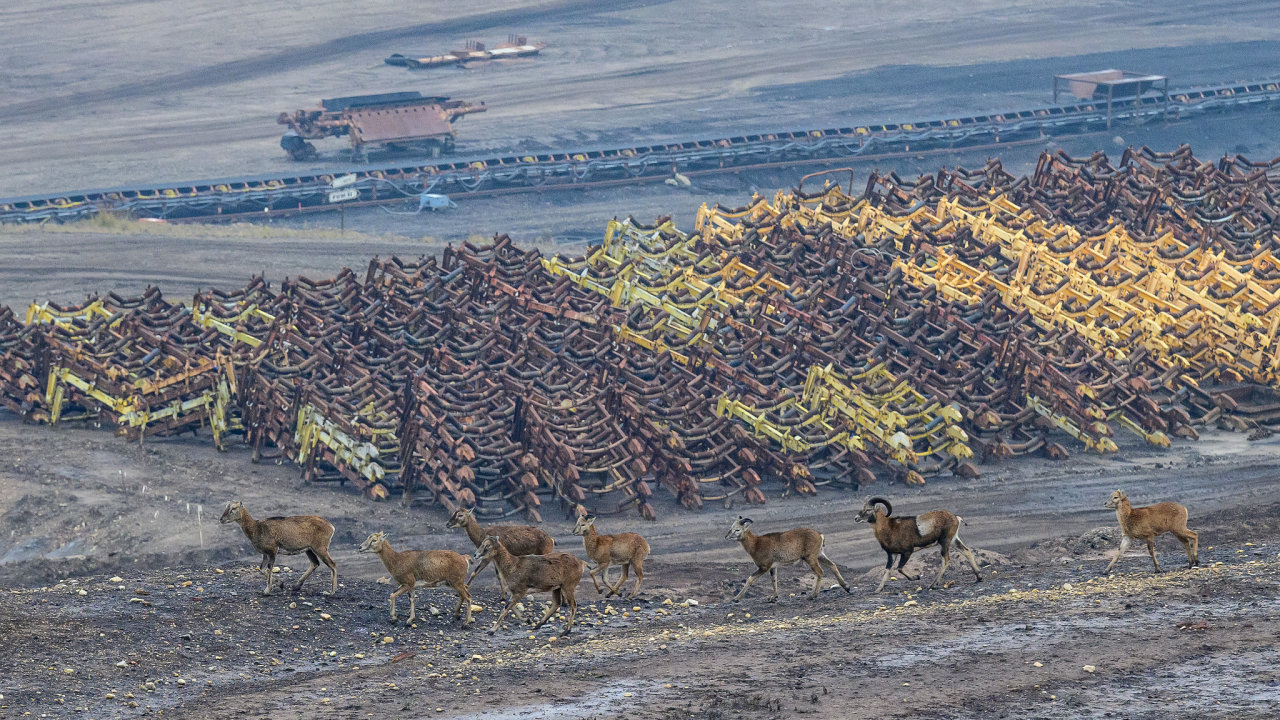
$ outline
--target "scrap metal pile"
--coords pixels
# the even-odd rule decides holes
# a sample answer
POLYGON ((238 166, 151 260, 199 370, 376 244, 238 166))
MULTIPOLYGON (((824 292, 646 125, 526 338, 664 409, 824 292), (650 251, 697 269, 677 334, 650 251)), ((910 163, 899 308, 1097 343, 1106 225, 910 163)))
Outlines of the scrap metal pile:
POLYGON ((82 306, 35 305, 23 320, 0 309, 0 401, 29 420, 53 423, 75 417, 112 425, 136 440, 209 426, 219 448, 240 433, 258 459, 278 457, 298 464, 307 480, 351 483, 371 495, 475 507, 488 518, 520 514, 537 519, 546 500, 599 513, 634 509, 653 519, 655 493, 666 492, 689 508, 731 497, 762 504, 766 488, 809 494, 820 486, 857 487, 883 479, 917 483, 944 470, 975 478, 981 462, 1035 452, 1062 459, 1075 442, 1088 451, 1114 452, 1120 430, 1162 447, 1212 421, 1242 429, 1279 416, 1276 341, 1280 323, 1280 259, 1277 254, 1280 160, 1258 165, 1239 158, 1204 164, 1184 148, 1175 153, 1127 152, 1115 166, 1102 154, 1083 160, 1046 154, 1031 177, 1014 177, 994 161, 977 171, 947 170, 913 180, 874 174, 857 197, 838 186, 760 197, 738 209, 702 208, 692 235, 670 223, 610 222, 603 242, 581 258, 544 257, 503 237, 410 262, 373 259, 363 277, 348 269, 322 282, 299 277, 274 288, 258 277, 236 292, 201 291, 188 306, 168 302, 154 288, 137 298, 91 298, 82 306))

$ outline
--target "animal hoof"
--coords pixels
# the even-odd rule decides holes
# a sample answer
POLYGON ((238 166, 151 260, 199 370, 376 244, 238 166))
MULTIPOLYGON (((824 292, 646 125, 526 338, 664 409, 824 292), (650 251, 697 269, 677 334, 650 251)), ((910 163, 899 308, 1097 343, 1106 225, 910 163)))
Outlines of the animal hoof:
POLYGON ((487 631, 487 634, 491 636, 495 634, 495 631, 491 629, 487 631))
POLYGON ((773 596, 766 599, 766 602, 775 603, 779 600, 777 596, 773 596))

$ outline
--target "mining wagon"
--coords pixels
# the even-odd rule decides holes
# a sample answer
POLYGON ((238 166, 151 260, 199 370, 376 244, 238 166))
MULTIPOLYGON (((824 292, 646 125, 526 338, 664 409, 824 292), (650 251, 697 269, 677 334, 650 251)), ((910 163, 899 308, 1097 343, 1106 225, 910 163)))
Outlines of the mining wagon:
POLYGON ((289 128, 281 139, 281 146, 291 160, 308 160, 318 157, 318 152, 311 140, 333 137, 346 137, 349 142, 353 159, 363 159, 370 147, 436 157, 453 151, 456 134, 452 123, 461 116, 488 110, 484 105, 411 91, 336 98, 321 100, 319 107, 281 113, 276 121, 289 128))

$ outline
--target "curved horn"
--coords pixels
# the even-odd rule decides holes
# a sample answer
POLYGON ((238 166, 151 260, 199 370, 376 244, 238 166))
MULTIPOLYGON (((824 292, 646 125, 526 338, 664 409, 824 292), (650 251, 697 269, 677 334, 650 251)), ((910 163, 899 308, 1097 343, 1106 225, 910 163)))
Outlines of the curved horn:
POLYGON ((880 497, 874 497, 869 500, 867 504, 874 506, 874 505, 879 504, 884 506, 886 516, 890 516, 892 513, 892 507, 889 501, 880 497))

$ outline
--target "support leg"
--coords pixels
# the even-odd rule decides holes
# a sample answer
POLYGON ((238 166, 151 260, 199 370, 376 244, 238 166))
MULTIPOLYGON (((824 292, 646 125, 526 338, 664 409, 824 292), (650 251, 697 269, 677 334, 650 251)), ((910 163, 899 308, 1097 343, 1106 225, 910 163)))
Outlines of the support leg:
POLYGON ((823 573, 817 557, 805 558, 815 576, 812 593, 812 597, 816 598, 820 591, 821 584, 823 573))
POLYGON ((524 596, 523 593, 513 593, 507 604, 500 613, 493 626, 487 633, 493 635, 500 626, 505 617, 520 600, 524 596))
POLYGON ((399 588, 391 593, 389 598, 390 612, 390 620, 394 622, 397 618, 396 605, 397 598, 410 589, 409 586, 401 585, 399 588))
POLYGON ((552 601, 544 615, 539 622, 535 624, 533 629, 536 630, 543 626, 552 615, 560 608, 563 603, 561 588, 557 588, 552 591, 552 601))
POLYGON ((622 564, 620 575, 618 581, 610 587, 610 592, 606 597, 613 595, 621 596, 619 590, 629 576, 629 571, 630 563, 622 564))
POLYGON ((275 554, 270 555, 264 554, 264 562, 267 585, 264 591, 264 596, 270 596, 273 590, 274 576, 273 571, 275 560, 275 554))
POLYGON ((820 561, 825 562, 832 571, 839 584, 847 593, 852 591, 850 587, 843 577, 837 565, 823 552, 819 556, 820 561))
POLYGON ((749 576, 741 590, 733 597, 732 601, 737 602, 742 598, 749 587, 761 576, 768 572, 768 569, 760 568, 750 576, 749 576))
POLYGON ((321 593, 331 597, 336 595, 338 587, 338 574, 336 568, 336 564, 330 556, 326 548, 324 549, 317 548, 316 553, 319 558, 331 571, 331 587, 330 591, 326 593, 321 593))
POLYGON ((315 552, 308 548, 305 552, 311 564, 310 568, 303 575, 294 586, 294 593, 300 592, 303 585, 320 564, 320 562, 315 552))
POLYGON ((1115 556, 1104 572, 1104 574, 1109 574, 1119 559, 1126 553, 1130 543, 1130 539, 1127 535, 1123 535, 1120 544, 1119 548, 1115 556))
POLYGON ((929 587, 929 589, 936 588, 943 576, 949 564, 949 544, 945 543, 941 545, 942 557, 942 564, 934 581, 929 587))
POLYGON ((909 550, 899 555, 898 571, 902 576, 910 580, 916 581, 920 579, 922 575, 912 576, 904 569, 907 563, 913 554, 914 550, 909 550))
POLYGON ((635 598, 638 594, 643 578, 643 560, 635 560, 631 563, 634 568, 636 573, 636 581, 629 598, 635 598))
POLYGON ((887 559, 880 582, 877 587, 875 592, 877 593, 881 592, 889 576, 894 560, 894 555, 887 552, 887 559))

